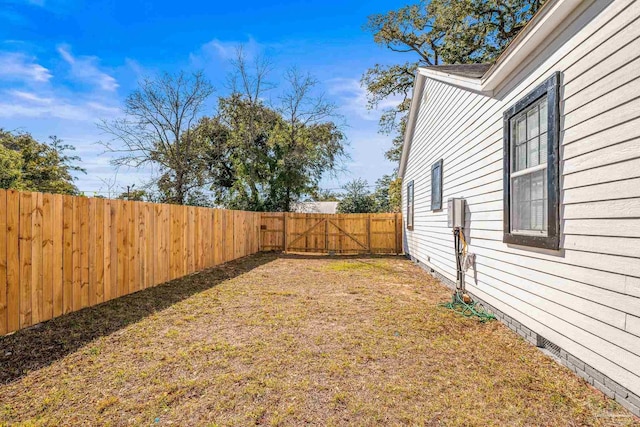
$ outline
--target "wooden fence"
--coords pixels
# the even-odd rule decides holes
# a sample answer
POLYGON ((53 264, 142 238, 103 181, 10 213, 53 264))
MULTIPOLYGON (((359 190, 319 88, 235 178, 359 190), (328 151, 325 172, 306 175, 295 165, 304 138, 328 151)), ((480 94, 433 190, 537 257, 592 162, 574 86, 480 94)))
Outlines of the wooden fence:
POLYGON ((60 315, 91 306, 259 251, 261 213, 257 213, 161 204, 0 190, 0 335, 20 329, 60 315))
POLYGON ((261 227, 261 250, 270 250, 290 252, 335 253, 345 254, 354 253, 374 253, 397 254, 402 253, 402 221, 401 214, 325 214, 283 213, 263 213, 261 227))
POLYGON ((289 213, 261 213, 36 193, 0 189, 0 336, 50 319, 144 289, 263 250, 330 253, 402 253, 401 214, 374 214, 328 215, 289 213))

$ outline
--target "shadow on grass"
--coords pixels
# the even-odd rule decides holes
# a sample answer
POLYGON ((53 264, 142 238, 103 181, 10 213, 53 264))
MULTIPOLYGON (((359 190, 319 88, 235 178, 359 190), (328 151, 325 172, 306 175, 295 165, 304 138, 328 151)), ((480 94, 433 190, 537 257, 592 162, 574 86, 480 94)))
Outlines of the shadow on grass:
POLYGON ((0 384, 4 384, 17 380, 31 371, 45 367, 82 347, 87 343, 99 337, 108 335, 130 324, 137 322, 154 313, 160 311, 193 295, 213 287, 224 281, 238 276, 276 259, 279 255, 272 253, 263 253, 233 261, 199 273, 178 279, 92 307, 68 314, 0 338, 0 384))

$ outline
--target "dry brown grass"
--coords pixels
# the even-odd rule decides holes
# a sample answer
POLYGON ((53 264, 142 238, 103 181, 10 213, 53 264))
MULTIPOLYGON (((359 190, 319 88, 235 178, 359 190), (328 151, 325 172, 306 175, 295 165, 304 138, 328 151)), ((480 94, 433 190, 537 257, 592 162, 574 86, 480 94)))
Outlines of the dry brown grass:
POLYGON ((0 423, 32 425, 377 425, 630 425, 638 421, 496 321, 485 324, 458 316, 438 305, 449 298, 449 290, 403 258, 348 258, 290 257, 262 254, 46 323, 41 327, 0 339, 0 423))

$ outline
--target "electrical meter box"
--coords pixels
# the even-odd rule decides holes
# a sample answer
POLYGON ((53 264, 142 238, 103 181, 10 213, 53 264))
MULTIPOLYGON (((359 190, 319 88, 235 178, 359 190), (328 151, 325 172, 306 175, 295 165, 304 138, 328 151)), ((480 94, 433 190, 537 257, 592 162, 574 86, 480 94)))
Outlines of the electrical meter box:
POLYGON ((458 228, 464 228, 465 216, 465 198, 449 198, 448 201, 448 227, 453 229, 458 228))

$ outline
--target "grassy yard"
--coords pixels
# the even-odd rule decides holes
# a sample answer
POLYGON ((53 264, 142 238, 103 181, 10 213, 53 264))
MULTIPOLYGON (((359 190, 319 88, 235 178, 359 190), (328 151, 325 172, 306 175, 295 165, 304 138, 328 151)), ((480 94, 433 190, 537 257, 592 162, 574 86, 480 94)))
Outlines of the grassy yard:
POLYGON ((438 305, 450 298, 450 291, 404 258, 364 258, 292 257, 261 254, 63 317, 0 339, 0 424, 51 425, 376 425, 630 425, 638 421, 499 323, 482 323, 456 315, 438 305))

